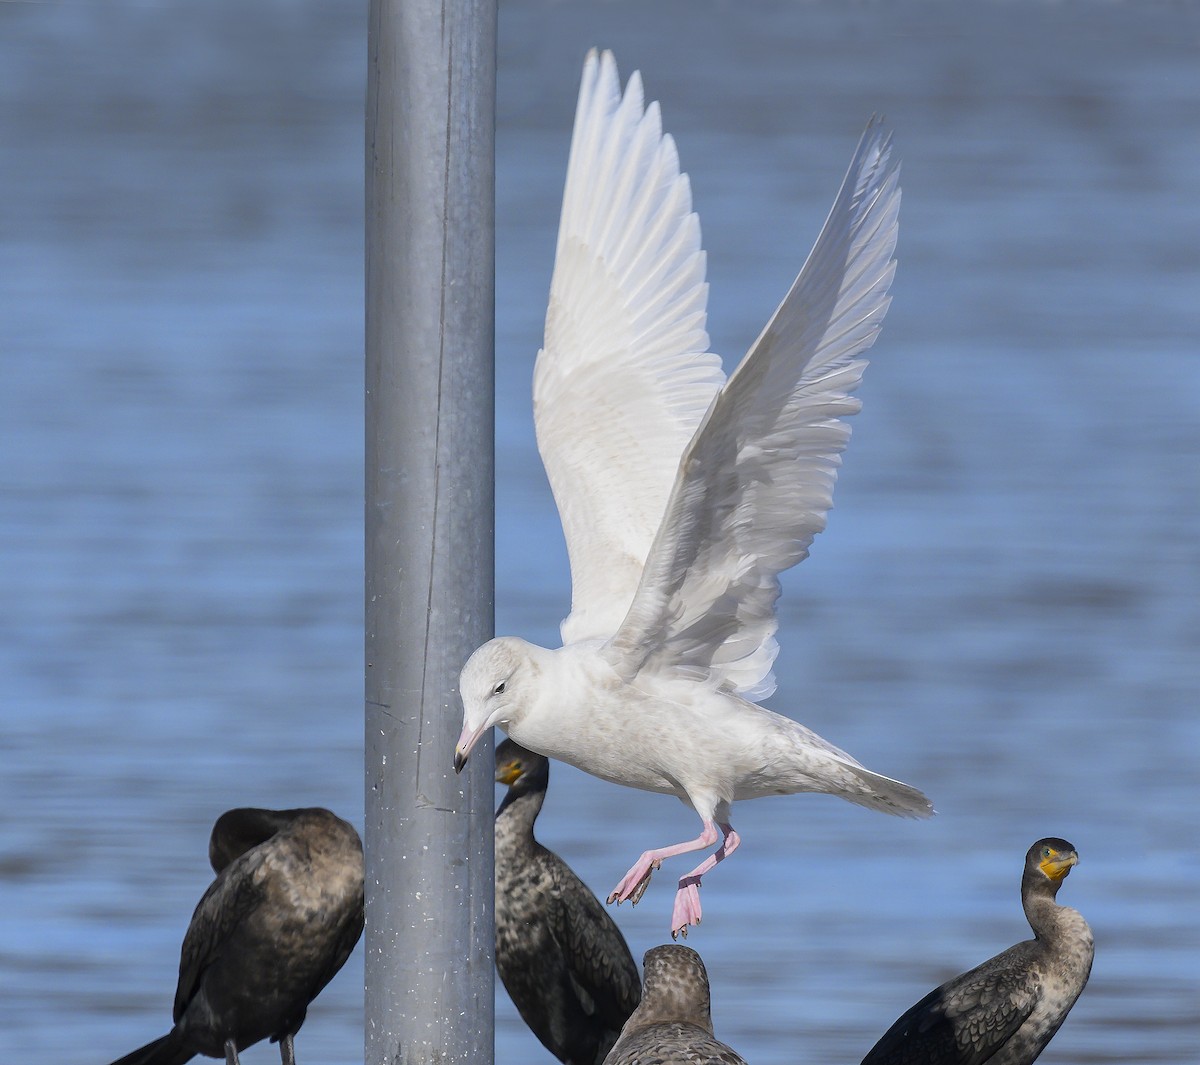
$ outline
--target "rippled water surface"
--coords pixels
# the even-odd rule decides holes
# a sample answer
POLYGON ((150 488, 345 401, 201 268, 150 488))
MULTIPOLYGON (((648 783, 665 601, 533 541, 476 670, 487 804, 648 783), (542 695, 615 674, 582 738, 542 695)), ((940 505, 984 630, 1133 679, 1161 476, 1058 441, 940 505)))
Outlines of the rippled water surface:
MULTIPOLYGON (((904 160, 900 263, 894 303, 868 373, 830 528, 785 586, 776 706, 881 770, 923 787, 940 809, 932 823, 895 822, 824 797, 793 797, 739 806, 742 852, 705 881, 705 923, 691 938, 711 969, 717 1032, 753 1063, 855 1062, 901 1011, 936 983, 1027 935, 1016 894, 1024 849, 1041 834, 1065 835, 1083 856, 1060 895, 1092 921, 1098 949, 1091 985, 1042 1061, 1192 1063, 1200 1036, 1200 842, 1194 825, 1200 788, 1200 251, 1200 18, 1193 12, 1105 5, 514 3, 502 9, 498 154, 498 628, 549 643, 570 600, 565 555, 532 440, 528 381, 540 333, 579 64, 589 44, 613 46, 624 74, 639 66, 689 169, 709 255, 712 341, 731 360, 744 351, 803 261, 867 116, 886 111, 904 160)), ((329 805, 361 825, 362 107, 366 16, 357 4, 221 2, 195 4, 0 3, 0 348, 3 354, 0 538, 0 1061, 105 1062, 166 1030, 185 922, 208 879, 204 848, 213 818, 229 805, 329 805)), ((619 790, 557 767, 539 834, 603 894, 641 850, 693 835, 693 816, 675 801, 619 790)), ((302 1063, 362 1061, 361 949, 314 1007, 297 1043, 302 1063)), ((671 897, 666 873, 621 921, 636 955, 664 939, 671 897)), ((500 995, 497 1061, 550 1061, 500 995)), ((278 1059, 263 1045, 244 1054, 247 1065, 278 1059)))

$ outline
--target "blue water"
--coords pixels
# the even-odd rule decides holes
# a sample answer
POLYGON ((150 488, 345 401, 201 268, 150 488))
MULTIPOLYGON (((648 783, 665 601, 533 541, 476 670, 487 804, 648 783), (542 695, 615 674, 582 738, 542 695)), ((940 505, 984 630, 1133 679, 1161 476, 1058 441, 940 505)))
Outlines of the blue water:
MULTIPOLYGON (((785 585, 776 706, 877 768, 924 788, 940 811, 932 823, 896 822, 821 796, 741 805, 742 851, 705 881, 705 922, 691 939, 710 967, 717 1033, 752 1062, 853 1062, 927 988, 1027 935, 1016 894, 1022 854, 1039 835, 1065 835, 1083 856, 1060 895, 1090 919, 1098 942, 1093 980, 1043 1062, 1193 1063, 1200 1034, 1200 838, 1194 823, 1200 789, 1200 198, 1200 14, 1112 5, 608 3, 588 6, 513 0, 501 12, 498 156, 498 628, 550 643, 570 600, 565 554, 532 439, 528 381, 540 336, 578 68, 588 45, 613 46, 624 73, 640 66, 691 175, 709 257, 712 342, 732 362, 746 348, 801 264, 868 115, 886 111, 904 160, 900 263, 894 301, 868 375, 829 530, 785 585)), ((362 107, 366 17, 357 4, 0 4, 0 351, 0 477, 0 1061, 105 1062, 167 1029, 182 930, 208 877, 204 849, 212 819, 228 806, 326 804, 361 824, 362 107)), ((693 835, 693 816, 675 801, 620 790, 557 767, 539 834, 604 894, 641 850, 693 835)), ((314 1006, 298 1042, 302 1062, 362 1061, 361 950, 314 1006)), ((672 893, 666 869, 636 910, 617 913, 636 954, 663 940, 672 893)), ((497 1061, 550 1061, 499 995, 497 1061)), ((274 1047, 256 1047, 246 1063, 277 1061, 274 1047)))

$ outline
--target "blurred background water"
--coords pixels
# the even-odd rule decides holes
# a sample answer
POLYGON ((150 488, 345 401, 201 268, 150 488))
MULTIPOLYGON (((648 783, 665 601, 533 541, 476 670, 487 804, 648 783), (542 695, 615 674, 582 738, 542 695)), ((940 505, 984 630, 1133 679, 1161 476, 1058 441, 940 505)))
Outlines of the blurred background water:
MULTIPOLYGON (((1193 1062, 1200 1037, 1200 788, 1200 360, 1200 14, 1186 6, 644 2, 577 4, 510 0, 501 7, 498 156, 498 629, 550 643, 570 600, 565 554, 531 433, 529 379, 540 335, 579 66, 588 45, 614 47, 624 76, 639 66, 690 171, 710 262, 712 342, 732 362, 745 350, 802 263, 868 115, 886 112, 905 163, 896 302, 874 353, 829 530, 785 584, 776 706, 880 770, 923 787, 940 809, 932 823, 894 822, 825 797, 794 797, 739 806, 742 852, 705 881, 705 923, 691 938, 710 966, 717 1033, 752 1062, 853 1062, 926 989, 1028 934, 1017 899, 1021 858, 1036 837, 1065 835, 1083 857, 1061 894, 1093 923, 1098 953, 1091 983, 1044 1062, 1193 1062)), ((104 1062, 167 1030, 181 935, 209 876, 204 851, 211 821, 229 806, 326 804, 361 825, 362 114, 366 11, 358 3, 0 3, 0 342, 5 368, 0 394, 0 1061, 104 1062)), ((692 814, 674 801, 623 791, 558 766, 539 834, 603 895, 641 850, 692 835, 692 814)), ((302 1062, 362 1061, 361 950, 314 1006, 298 1042, 302 1062)), ((636 955, 665 938, 673 874, 661 873, 637 910, 617 913, 636 955)), ((497 1061, 549 1060, 499 993, 497 1061)), ((244 1061, 273 1062, 276 1048, 260 1045, 244 1061)))

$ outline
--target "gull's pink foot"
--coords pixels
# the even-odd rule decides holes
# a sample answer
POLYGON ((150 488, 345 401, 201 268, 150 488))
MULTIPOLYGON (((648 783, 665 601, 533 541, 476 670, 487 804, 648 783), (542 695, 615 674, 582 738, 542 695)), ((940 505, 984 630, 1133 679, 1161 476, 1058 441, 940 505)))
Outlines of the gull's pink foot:
POLYGON ((693 840, 663 848, 644 852, 638 860, 608 897, 607 903, 630 901, 637 904, 648 885, 652 872, 660 867, 663 860, 680 854, 701 849, 715 843, 718 837, 717 827, 714 822, 706 819, 701 835, 693 840))
POLYGON ((607 904, 629 901, 636 906, 649 884, 653 872, 661 867, 661 860, 652 850, 644 853, 607 898, 607 904))
POLYGON ((671 925, 673 940, 681 936, 686 940, 688 925, 700 925, 702 912, 699 895, 700 878, 688 875, 680 880, 673 910, 671 925))
POLYGON ((724 835, 721 846, 698 866, 680 879, 672 916, 672 936, 675 940, 681 935, 686 939, 688 926, 692 924, 699 925, 702 913, 699 892, 701 877, 735 851, 740 843, 740 838, 730 823, 722 823, 720 827, 724 835))

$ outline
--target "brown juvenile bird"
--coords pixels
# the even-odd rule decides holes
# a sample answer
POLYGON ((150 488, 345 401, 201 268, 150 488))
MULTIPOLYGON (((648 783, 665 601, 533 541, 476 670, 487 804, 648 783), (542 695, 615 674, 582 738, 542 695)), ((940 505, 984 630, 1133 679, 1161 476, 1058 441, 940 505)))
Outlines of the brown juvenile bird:
POLYGON ((861 1065, 1026 1065, 1033 1063, 1057 1031, 1087 983, 1095 951, 1091 930, 1079 912, 1056 903, 1056 893, 1078 858, 1074 845, 1060 838, 1044 838, 1035 843, 1027 852, 1021 886, 1023 908, 1036 938, 1016 944, 991 959, 939 986, 902 1015, 867 1054, 861 1065))
POLYGON ((225 1059, 227 1065, 238 1065, 238 1051, 267 1038, 279 1042, 283 1065, 295 1065, 293 1038, 304 1022, 307 1007, 345 963, 365 927, 362 843, 353 827, 324 808, 282 810, 240 808, 223 813, 214 826, 208 855, 217 876, 200 900, 183 941, 171 1032, 116 1061, 112 1065, 182 1065, 198 1054, 225 1059))
POLYGON ((548 760, 506 739, 496 748, 496 781, 509 787, 495 818, 495 866, 496 964, 499 975, 523 1020, 547 1049, 566 1065, 600 1065, 640 999, 639 972, 623 936, 605 909, 564 861, 534 839, 533 826, 545 799, 549 770, 548 760))
POLYGON ((641 1001, 603 1065, 745 1065, 744 1060, 734 1050, 715 1038, 710 1013, 710 992, 706 970, 700 955, 690 948, 678 945, 665 945, 650 949, 644 956, 644 981, 641 1001))

